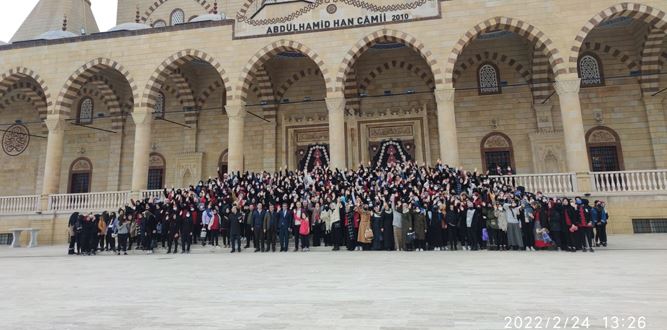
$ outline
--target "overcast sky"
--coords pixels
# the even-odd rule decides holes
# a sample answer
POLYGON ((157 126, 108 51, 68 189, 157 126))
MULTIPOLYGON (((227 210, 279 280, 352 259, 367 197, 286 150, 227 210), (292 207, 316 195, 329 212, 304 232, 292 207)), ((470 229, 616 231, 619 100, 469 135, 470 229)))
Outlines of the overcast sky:
MULTIPOLYGON (((0 41, 8 42, 39 0, 20 0, 14 1, 0 0, 0 41)), ((106 31, 115 25, 116 15, 117 1, 111 0, 92 0, 92 8, 100 31, 106 31)))

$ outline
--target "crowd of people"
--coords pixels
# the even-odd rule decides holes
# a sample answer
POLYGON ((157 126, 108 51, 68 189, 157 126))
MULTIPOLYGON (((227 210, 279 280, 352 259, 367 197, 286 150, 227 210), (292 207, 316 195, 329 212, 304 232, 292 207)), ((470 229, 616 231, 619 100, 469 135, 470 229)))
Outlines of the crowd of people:
POLYGON ((230 249, 233 254, 250 249, 256 252, 309 251, 310 246, 324 246, 333 249, 388 251, 523 250, 594 251, 593 246, 607 246, 606 226, 609 218, 603 201, 590 202, 584 198, 561 198, 528 192, 523 187, 504 184, 485 173, 471 172, 441 164, 429 166, 408 162, 380 168, 360 165, 357 169, 343 171, 319 168, 309 172, 283 170, 273 173, 235 173, 201 182, 186 189, 164 189, 162 197, 135 201, 115 211, 96 214, 72 213, 68 226, 70 239, 69 254, 91 255, 104 251, 127 254, 133 247, 152 254, 156 248, 166 249, 166 253, 190 253, 192 244, 230 249))

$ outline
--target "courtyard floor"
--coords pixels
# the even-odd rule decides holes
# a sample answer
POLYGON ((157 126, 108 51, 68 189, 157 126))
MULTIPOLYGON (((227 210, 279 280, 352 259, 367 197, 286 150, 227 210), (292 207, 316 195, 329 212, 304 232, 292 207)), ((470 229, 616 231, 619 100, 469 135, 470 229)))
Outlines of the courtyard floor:
POLYGON ((332 252, 327 248, 314 248, 308 253, 257 253, 247 250, 240 254, 230 254, 228 250, 196 247, 190 255, 168 255, 159 249, 151 256, 134 250, 130 255, 66 256, 66 246, 52 246, 29 249, 0 248, 0 280, 3 296, 0 300, 0 324, 2 329, 467 329, 505 329, 508 317, 523 317, 523 327, 516 327, 513 322, 508 329, 527 328, 555 328, 556 316, 561 318, 560 329, 573 329, 574 316, 580 319, 580 328, 585 329, 584 319, 588 317, 589 329, 604 329, 603 316, 634 317, 645 317, 647 329, 667 329, 667 235, 611 235, 609 248, 598 248, 595 253, 462 251, 418 252, 332 252), (536 327, 537 316, 544 318, 540 326, 536 327))

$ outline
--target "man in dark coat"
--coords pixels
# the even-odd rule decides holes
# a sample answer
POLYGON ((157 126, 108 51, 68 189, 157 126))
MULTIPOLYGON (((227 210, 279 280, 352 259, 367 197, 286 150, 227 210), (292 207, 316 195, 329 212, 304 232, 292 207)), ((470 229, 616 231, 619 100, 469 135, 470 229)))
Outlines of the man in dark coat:
POLYGON ((265 216, 263 225, 265 246, 265 251, 267 252, 270 250, 275 252, 276 248, 276 235, 278 226, 279 218, 279 214, 275 210, 275 205, 271 204, 265 216))
POLYGON ((280 244, 280 252, 287 252, 289 247, 289 232, 292 226, 293 219, 292 214, 288 207, 287 203, 283 203, 282 208, 278 210, 278 229, 280 244))
POLYGON ((231 253, 237 252, 241 252, 241 241, 242 227, 244 220, 244 215, 238 211, 238 206, 234 205, 229 215, 231 244, 232 248, 231 253))
POLYGON ((253 241, 253 245, 255 249, 255 252, 264 252, 264 243, 263 239, 264 223, 264 218, 267 212, 263 208, 262 203, 259 203, 254 211, 253 211, 251 219, 252 221, 253 241))

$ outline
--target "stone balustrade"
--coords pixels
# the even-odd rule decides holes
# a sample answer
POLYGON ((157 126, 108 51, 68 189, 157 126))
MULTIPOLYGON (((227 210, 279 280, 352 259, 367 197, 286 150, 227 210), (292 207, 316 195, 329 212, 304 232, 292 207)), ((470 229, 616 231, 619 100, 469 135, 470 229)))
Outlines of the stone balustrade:
POLYGON ((667 170, 661 170, 622 171, 618 172, 597 172, 593 173, 593 184, 594 190, 598 192, 611 193, 645 192, 662 191, 667 191, 667 170))
POLYGON ((0 197, 0 214, 23 214, 34 213, 38 210, 39 206, 39 195, 27 195, 25 196, 16 196, 0 197))
POLYGON ((162 198, 163 196, 163 190, 161 189, 157 189, 159 190, 143 190, 141 193, 141 199, 153 198, 157 199, 158 198, 162 198))
POLYGON ((130 200, 132 194, 128 191, 122 191, 120 192, 105 192, 93 193, 71 194, 56 194, 48 196, 48 211, 56 212, 67 211, 94 211, 115 210, 126 205, 130 200))
MULTIPOLYGON (((101 192, 77 194, 59 194, 49 195, 44 209, 42 209, 39 195, 14 196, 0 197, 0 215, 16 215, 42 213, 58 213, 78 211, 83 212, 95 212, 115 210, 129 203, 133 194, 129 191, 120 191, 118 192, 101 192)), ((606 172, 595 172, 590 174, 593 182, 591 194, 600 195, 626 195, 631 196, 646 193, 667 193, 667 169, 661 170, 649 170, 606 172)), ((494 179, 504 184, 525 187, 526 191, 536 192, 540 191, 546 195, 570 196, 587 193, 579 191, 577 184, 577 176, 573 173, 551 173, 549 174, 531 174, 496 176, 490 176, 494 179)), ((141 199, 162 197, 162 190, 144 190, 139 193, 141 199)))
POLYGON ((496 180, 508 185, 525 187, 526 191, 533 192, 540 191, 546 195, 569 195, 577 192, 576 179, 576 175, 573 173, 554 173, 552 174, 531 174, 519 175, 497 176, 491 176, 496 180))

